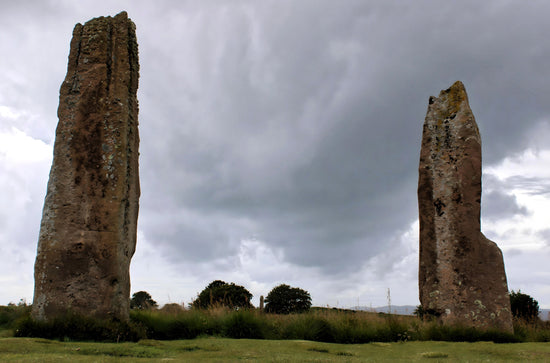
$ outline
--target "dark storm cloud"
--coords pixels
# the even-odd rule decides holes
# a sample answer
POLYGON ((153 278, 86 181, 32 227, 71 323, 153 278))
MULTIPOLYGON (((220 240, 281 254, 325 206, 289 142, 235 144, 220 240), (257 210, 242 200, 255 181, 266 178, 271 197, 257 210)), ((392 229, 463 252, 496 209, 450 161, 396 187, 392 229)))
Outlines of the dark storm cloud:
MULTIPOLYGON (((269 10, 263 9, 247 18, 246 11, 231 12, 231 22, 226 25, 224 15, 215 12, 203 18, 205 29, 209 28, 209 20, 227 26, 218 30, 220 49, 205 48, 197 57, 208 61, 210 69, 219 70, 216 74, 207 72, 202 80, 190 93, 197 93, 193 100, 181 100, 164 126, 166 143, 159 145, 155 165, 167 165, 166 175, 157 174, 158 183, 169 184, 159 189, 175 204, 192 211, 221 230, 229 230, 232 218, 251 219, 250 228, 241 230, 240 238, 255 236, 277 247, 284 247, 286 258, 295 263, 308 266, 320 265, 330 270, 361 264, 387 246, 383 241, 399 231, 413 217, 414 203, 404 208, 398 204, 413 199, 401 191, 405 185, 413 194, 414 176, 408 175, 407 164, 414 164, 415 156, 395 156, 397 149, 406 144, 414 148, 416 141, 394 131, 395 123, 380 122, 385 107, 376 105, 378 95, 369 95, 367 86, 370 70, 360 65, 368 56, 361 34, 361 17, 350 20, 347 13, 334 18, 325 13, 304 14, 308 9, 289 10, 286 18, 269 26, 269 10), (315 19, 313 31, 303 32, 303 19, 307 14, 315 19), (383 170, 375 165, 390 160, 383 170)), ((196 229, 187 229, 183 220, 179 226, 181 249, 186 249, 197 241, 196 229)), ((187 83, 186 77, 169 74, 175 84, 187 83)), ((203 242, 216 249, 216 244, 205 232, 203 242)), ((394 113, 394 119, 406 121, 406 112, 394 113)), ((414 123, 405 122, 402 127, 414 132, 414 123)), ((188 45, 180 43, 184 54, 188 45)), ((148 131, 143 120, 142 130, 148 131)), ((233 239, 226 234, 225 241, 233 239)))
MULTIPOLYGON (((541 41, 548 22, 536 8, 495 2, 481 4, 468 2, 458 5, 424 2, 415 7, 400 3, 320 2, 242 2, 235 6, 213 6, 173 9, 162 24, 162 33, 147 34, 147 24, 142 29, 140 49, 142 55, 141 104, 143 209, 151 209, 140 216, 140 224, 150 240, 160 240, 185 260, 204 260, 216 255, 236 258, 238 239, 254 237, 283 250, 285 259, 299 265, 320 267, 328 273, 355 269, 384 250, 400 247, 396 238, 416 216, 416 186, 419 143, 428 98, 458 79, 464 80, 484 139, 485 161, 493 162, 525 146, 519 136, 548 112, 548 89, 541 81, 549 71, 544 64, 549 48, 541 41), (155 205, 173 205, 175 212, 170 218, 155 212, 155 205), (528 26, 515 26, 520 20, 529 18, 528 26), (528 102, 530 107, 517 107, 528 102)), ((487 194, 487 217, 497 212, 525 213, 510 196, 495 192, 487 194)))
MULTIPOLYGON (((70 34, 75 23, 126 9, 137 26, 141 66, 140 89, 140 169, 142 189, 139 226, 147 240, 175 262, 186 265, 217 261, 219 268, 232 269, 238 264, 240 240, 254 237, 281 255, 285 263, 318 268, 325 275, 359 270, 364 266, 381 267, 404 258, 400 237, 417 217, 416 185, 421 133, 429 95, 436 95, 460 78, 465 84, 482 134, 485 164, 495 163, 527 147, 529 131, 550 113, 547 62, 550 57, 548 4, 541 2, 462 1, 458 3, 434 1, 290 1, 112 2, 76 3, 66 1, 9 11, 1 15, 22 39, 10 39, 10 43, 30 40, 0 77, 0 101, 13 100, 16 94, 24 94, 15 103, 53 117, 42 121, 51 131, 37 136, 53 138, 58 91, 65 74, 70 34), (22 22, 15 22, 13 12, 24 14, 22 22), (43 65, 40 54, 51 60, 43 65), (17 59, 32 59, 29 64, 17 59)), ((484 193, 487 217, 525 212, 511 196, 495 190, 484 193)))

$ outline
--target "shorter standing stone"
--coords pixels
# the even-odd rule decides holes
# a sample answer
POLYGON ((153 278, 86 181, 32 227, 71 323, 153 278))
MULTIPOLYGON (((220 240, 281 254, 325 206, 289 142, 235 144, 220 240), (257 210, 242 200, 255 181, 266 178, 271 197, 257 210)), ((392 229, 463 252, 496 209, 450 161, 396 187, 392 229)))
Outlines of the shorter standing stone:
POLYGON ((424 124, 419 169, 418 195, 420 228, 420 255, 419 278, 420 301, 424 309, 437 315, 442 323, 456 323, 484 329, 495 328, 508 332, 513 331, 510 303, 502 253, 495 243, 487 239, 480 230, 481 176, 481 139, 474 116, 469 106, 466 92, 462 83, 458 81, 448 89, 440 92, 439 97, 430 97, 428 109, 424 124))

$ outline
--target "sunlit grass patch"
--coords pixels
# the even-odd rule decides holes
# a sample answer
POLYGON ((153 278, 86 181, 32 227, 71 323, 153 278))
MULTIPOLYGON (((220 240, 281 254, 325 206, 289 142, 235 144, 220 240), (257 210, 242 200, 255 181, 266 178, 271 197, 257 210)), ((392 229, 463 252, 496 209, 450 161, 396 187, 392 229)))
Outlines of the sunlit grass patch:
POLYGON ((447 353, 437 352, 426 352, 419 354, 424 358, 447 358, 449 355, 447 353))

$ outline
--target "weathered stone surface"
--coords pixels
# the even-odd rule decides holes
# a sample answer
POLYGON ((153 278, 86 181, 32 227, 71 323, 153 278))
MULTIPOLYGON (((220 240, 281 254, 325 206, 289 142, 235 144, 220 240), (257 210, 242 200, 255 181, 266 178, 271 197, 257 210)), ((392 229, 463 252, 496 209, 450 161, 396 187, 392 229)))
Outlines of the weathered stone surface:
POLYGON ((77 24, 74 29, 70 49, 67 75, 61 86, 54 155, 44 206, 35 265, 35 288, 33 306, 33 318, 45 320, 70 312, 101 318, 127 319, 129 310, 129 264, 135 250, 139 196, 138 155, 138 110, 137 95, 139 68, 135 26, 124 11, 114 17, 103 17, 90 20, 85 25, 77 24))
POLYGON ((509 332, 513 330, 509 296, 502 254, 496 244, 485 237, 480 230, 481 182, 481 138, 462 82, 457 82, 448 89, 441 91, 439 97, 430 97, 427 114, 424 125, 420 159, 418 192, 420 231, 420 255, 419 278, 420 301, 423 307, 437 314, 443 323, 459 323, 480 328, 498 328, 509 332))

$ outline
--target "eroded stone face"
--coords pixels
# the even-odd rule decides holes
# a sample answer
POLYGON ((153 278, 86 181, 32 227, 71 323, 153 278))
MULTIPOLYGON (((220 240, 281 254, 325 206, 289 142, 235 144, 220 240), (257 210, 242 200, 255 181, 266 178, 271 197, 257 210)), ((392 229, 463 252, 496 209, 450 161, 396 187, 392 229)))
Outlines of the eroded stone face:
POLYGON ((420 255, 419 278, 420 301, 423 307, 438 315, 443 323, 460 323, 480 328, 498 328, 509 332, 513 331, 509 296, 502 254, 496 244, 485 237, 480 230, 481 176, 481 139, 474 116, 469 106, 466 92, 462 82, 457 82, 448 89, 441 92, 438 97, 430 97, 428 109, 424 125, 420 159, 418 192, 420 231, 420 255))
POLYGON ((139 68, 135 26, 124 11, 114 17, 103 17, 90 20, 84 25, 76 24, 71 42, 67 76, 61 86, 54 154, 43 211, 35 268, 35 287, 32 316, 39 320, 46 320, 70 312, 101 318, 111 317, 121 319, 128 319, 130 289, 129 264, 135 250, 139 196, 138 155, 138 108, 137 95, 139 68))

